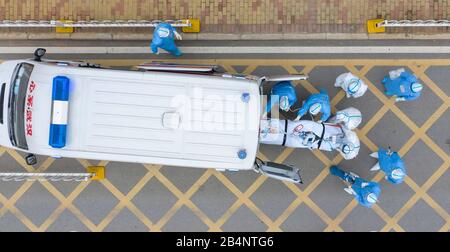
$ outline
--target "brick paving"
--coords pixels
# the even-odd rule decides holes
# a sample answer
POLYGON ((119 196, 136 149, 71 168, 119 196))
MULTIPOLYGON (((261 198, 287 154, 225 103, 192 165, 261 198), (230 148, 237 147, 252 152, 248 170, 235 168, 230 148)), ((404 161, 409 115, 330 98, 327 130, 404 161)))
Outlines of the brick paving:
MULTIPOLYGON (((202 32, 215 33, 365 33, 366 29, 365 24, 366 20, 381 17, 388 19, 449 19, 450 11, 449 1, 445 0, 0 0, 0 20, 35 19, 47 20, 52 19, 87 20, 120 19, 146 19, 150 20, 161 19, 201 18, 202 32)), ((437 32, 446 30, 447 28, 406 29, 402 29, 407 32, 437 32)), ((388 30, 395 33, 401 29, 397 28, 388 30)))

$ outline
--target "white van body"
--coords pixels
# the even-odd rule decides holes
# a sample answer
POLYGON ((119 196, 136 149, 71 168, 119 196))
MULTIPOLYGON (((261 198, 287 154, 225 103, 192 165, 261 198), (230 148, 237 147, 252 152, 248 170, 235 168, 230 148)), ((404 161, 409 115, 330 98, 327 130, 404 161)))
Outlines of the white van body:
POLYGON ((261 102, 258 78, 238 76, 227 74, 195 74, 167 72, 119 70, 82 67, 72 62, 62 63, 53 61, 13 60, 0 63, 0 84, 5 83, 3 105, 3 124, 0 124, 0 144, 5 147, 17 149, 25 152, 49 156, 159 164, 164 165, 221 169, 244 170, 253 169, 257 151, 261 102), (33 117, 28 118, 33 132, 17 132, 25 135, 27 148, 19 148, 11 143, 9 128, 9 99, 15 68, 22 63, 34 65, 28 83, 34 82, 35 87, 32 93, 32 104, 26 104, 33 117), (68 104, 66 145, 62 148, 54 148, 49 145, 49 128, 52 121, 52 83, 55 76, 66 76, 70 81, 70 92, 68 104), (243 94, 249 95, 249 100, 242 99, 243 94))

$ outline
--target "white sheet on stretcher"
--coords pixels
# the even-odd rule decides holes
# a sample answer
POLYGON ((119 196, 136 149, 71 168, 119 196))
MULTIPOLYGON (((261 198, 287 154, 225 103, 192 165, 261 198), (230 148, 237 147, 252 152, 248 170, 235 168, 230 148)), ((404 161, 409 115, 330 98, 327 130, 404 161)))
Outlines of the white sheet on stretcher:
MULTIPOLYGON (((295 148, 311 148, 313 149, 318 148, 318 141, 315 142, 310 146, 303 145, 303 139, 299 136, 301 132, 312 132, 320 138, 322 134, 323 128, 322 124, 311 121, 305 120, 296 121, 275 119, 262 119, 260 125, 260 143, 274 145, 282 145, 284 136, 286 133, 286 139, 285 146, 295 148), (287 129, 285 132, 285 126, 287 122, 287 129)), ((324 136, 320 150, 331 151, 336 147, 336 142, 332 140, 334 136, 342 135, 342 130, 340 126, 327 124, 326 123, 324 136)))

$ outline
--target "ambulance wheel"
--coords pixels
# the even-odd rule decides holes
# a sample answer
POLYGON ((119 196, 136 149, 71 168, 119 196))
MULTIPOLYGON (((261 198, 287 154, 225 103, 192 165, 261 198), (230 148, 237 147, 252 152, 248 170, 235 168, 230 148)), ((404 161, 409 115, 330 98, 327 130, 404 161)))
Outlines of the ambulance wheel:
POLYGON ((28 165, 32 166, 37 164, 37 158, 34 154, 30 154, 26 156, 26 161, 27 165, 28 165))

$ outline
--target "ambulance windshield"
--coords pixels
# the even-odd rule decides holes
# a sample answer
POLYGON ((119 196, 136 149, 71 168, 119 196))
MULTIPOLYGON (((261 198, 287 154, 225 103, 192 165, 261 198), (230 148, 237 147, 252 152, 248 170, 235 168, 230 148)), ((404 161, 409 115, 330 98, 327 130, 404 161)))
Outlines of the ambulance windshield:
POLYGON ((33 65, 26 63, 22 63, 17 65, 12 76, 9 98, 8 109, 8 116, 9 122, 8 127, 9 131, 9 135, 12 145, 19 148, 27 150, 28 148, 26 138, 27 130, 24 113, 25 113, 26 98, 29 80, 33 69, 33 65))

